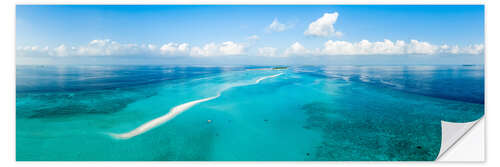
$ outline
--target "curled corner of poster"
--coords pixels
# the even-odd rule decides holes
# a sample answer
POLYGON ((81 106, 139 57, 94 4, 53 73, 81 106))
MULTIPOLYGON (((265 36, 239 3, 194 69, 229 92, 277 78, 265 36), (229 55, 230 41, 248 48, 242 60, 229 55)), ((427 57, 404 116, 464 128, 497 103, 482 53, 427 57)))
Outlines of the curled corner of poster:
POLYGON ((484 161, 484 124, 483 117, 474 121, 463 123, 457 123, 453 122, 441 121, 442 133, 441 146, 440 151, 435 161, 475 161, 477 162, 484 161), (480 127, 473 129, 480 121, 480 127), (467 140, 467 143, 460 143, 461 140, 467 140), (471 130, 475 132, 475 133, 468 134, 471 130), (456 153, 457 151, 461 151, 460 155, 456 153))

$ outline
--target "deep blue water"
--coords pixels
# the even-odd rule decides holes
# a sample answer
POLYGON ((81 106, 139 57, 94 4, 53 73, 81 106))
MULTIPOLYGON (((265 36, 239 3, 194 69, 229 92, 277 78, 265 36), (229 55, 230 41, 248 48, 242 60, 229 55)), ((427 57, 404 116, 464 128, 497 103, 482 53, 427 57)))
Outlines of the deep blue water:
POLYGON ((16 67, 16 92, 43 92, 66 91, 98 90, 105 89, 112 89, 152 84, 168 80, 183 79, 203 76, 203 75, 220 73, 224 71, 240 71, 246 69, 242 67, 201 67, 179 66, 130 66, 120 65, 98 66, 40 66, 22 65, 16 67))
POLYGON ((294 66, 286 70, 248 70, 259 67, 253 66, 227 67, 153 66, 16 66, 16 160, 172 160, 185 161, 189 160, 250 161, 270 160, 274 161, 363 160, 434 160, 439 152, 441 129, 440 121, 465 122, 476 120, 484 115, 484 66, 294 66), (118 139, 111 137, 109 133, 124 133, 165 114, 174 107, 187 102, 215 96, 220 91, 220 97, 196 105, 169 121, 131 139, 118 139))
POLYGON ((412 93, 434 97, 468 102, 475 103, 484 104, 484 66, 478 65, 473 66, 453 65, 443 65, 441 66, 331 66, 318 68, 317 66, 304 66, 296 69, 296 71, 312 75, 319 75, 332 78, 339 78, 350 81, 366 83, 377 86, 412 93))

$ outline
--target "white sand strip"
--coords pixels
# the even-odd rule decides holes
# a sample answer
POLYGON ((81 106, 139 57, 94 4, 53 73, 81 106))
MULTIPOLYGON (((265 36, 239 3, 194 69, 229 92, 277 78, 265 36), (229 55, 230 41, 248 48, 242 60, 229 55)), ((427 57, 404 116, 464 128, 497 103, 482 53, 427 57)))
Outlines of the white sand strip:
MULTIPOLYGON (((146 132, 153 128, 154 128, 168 121, 197 104, 218 98, 220 96, 222 92, 233 87, 229 87, 221 91, 215 96, 210 97, 198 100, 192 101, 176 106, 173 108, 166 114, 143 124, 135 129, 131 131, 126 133, 118 134, 111 133, 110 135, 116 138, 121 139, 128 139, 146 132)), ((265 79, 276 77, 284 73, 280 73, 275 75, 262 77, 257 80, 254 84, 255 84, 257 84, 261 81, 265 79)), ((246 85, 242 85, 232 86, 235 87, 241 86, 254 85, 252 84, 248 84, 246 85)))
POLYGON ((283 74, 284 73, 280 73, 275 75, 269 76, 267 76, 260 78, 258 80, 257 79, 255 83, 257 84, 261 81, 265 79, 276 77, 283 74))

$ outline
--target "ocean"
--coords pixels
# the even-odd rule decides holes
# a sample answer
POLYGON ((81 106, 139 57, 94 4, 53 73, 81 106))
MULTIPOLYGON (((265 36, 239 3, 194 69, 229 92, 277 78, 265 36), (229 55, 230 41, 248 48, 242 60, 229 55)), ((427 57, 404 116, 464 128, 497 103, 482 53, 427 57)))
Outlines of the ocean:
POLYGON ((441 138, 441 120, 452 122, 467 122, 476 120, 484 115, 484 65, 402 66, 291 66, 287 69, 275 70, 257 70, 266 66, 143 66, 109 65, 96 66, 84 65, 17 65, 16 70, 16 160, 21 161, 270 161, 420 161, 435 160, 440 150, 441 138))

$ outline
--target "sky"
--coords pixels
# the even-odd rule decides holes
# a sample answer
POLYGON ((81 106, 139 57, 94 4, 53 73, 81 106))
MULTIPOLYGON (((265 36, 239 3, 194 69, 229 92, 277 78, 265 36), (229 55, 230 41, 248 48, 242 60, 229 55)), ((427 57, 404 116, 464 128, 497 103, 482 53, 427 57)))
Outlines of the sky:
POLYGON ((263 5, 218 5, 128 5, 122 6, 100 5, 17 5, 16 10, 16 64, 199 64, 238 65, 305 64, 309 65, 324 64, 356 65, 371 64, 391 65, 406 64, 484 64, 484 6, 480 5, 321 5, 263 5))

